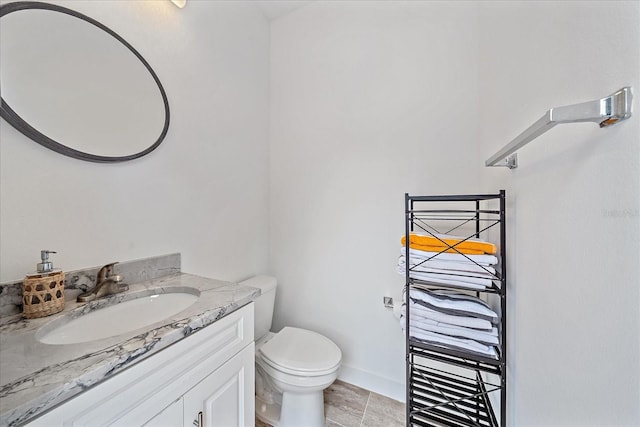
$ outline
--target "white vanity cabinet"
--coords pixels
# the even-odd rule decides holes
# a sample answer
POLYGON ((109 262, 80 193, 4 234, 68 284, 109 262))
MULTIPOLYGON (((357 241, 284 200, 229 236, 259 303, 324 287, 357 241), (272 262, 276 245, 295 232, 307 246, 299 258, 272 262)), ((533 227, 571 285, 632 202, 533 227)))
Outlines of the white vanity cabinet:
POLYGON ((28 426, 133 426, 194 427, 253 426, 255 422, 254 397, 254 345, 253 327, 254 323, 253 302, 168 347, 105 381, 96 385, 31 422, 28 426))

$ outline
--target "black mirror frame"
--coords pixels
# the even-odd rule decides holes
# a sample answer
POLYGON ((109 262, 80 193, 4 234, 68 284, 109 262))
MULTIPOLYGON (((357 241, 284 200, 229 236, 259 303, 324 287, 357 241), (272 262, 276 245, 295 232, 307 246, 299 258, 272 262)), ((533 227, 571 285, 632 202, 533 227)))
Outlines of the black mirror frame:
POLYGON ((142 63, 149 72, 158 86, 163 100, 165 111, 165 122, 161 133, 157 140, 148 148, 135 154, 123 156, 102 156, 87 153, 73 149, 50 138, 35 129, 24 120, 6 103, 4 99, 0 98, 0 116, 20 132, 37 143, 58 153, 80 160, 102 163, 121 162, 135 159, 150 153, 158 147, 164 139, 168 130, 170 119, 169 105, 166 93, 159 79, 156 74, 148 63, 137 50, 116 33, 101 23, 87 16, 73 10, 57 5, 32 1, 20 1, 6 4, 0 6, 0 18, 10 13, 27 9, 34 9, 49 10, 66 14, 83 20, 106 32, 116 39, 132 52, 142 63))

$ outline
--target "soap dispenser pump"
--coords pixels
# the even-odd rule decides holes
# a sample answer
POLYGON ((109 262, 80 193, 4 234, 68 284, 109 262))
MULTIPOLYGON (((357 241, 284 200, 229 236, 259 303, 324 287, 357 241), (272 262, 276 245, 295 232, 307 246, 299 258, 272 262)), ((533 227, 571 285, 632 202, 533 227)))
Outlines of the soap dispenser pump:
POLYGON ((53 264, 49 259, 49 254, 56 253, 55 251, 47 250, 41 250, 41 262, 37 264, 36 272, 27 274, 23 282, 23 317, 28 318, 37 318, 46 316, 60 312, 64 309, 64 287, 65 275, 62 270, 53 268, 53 264))
POLYGON ((47 250, 41 250, 41 262, 37 264, 37 273, 48 273, 53 271, 53 263, 47 258, 49 258, 49 254, 53 253, 57 253, 58 252, 47 250))

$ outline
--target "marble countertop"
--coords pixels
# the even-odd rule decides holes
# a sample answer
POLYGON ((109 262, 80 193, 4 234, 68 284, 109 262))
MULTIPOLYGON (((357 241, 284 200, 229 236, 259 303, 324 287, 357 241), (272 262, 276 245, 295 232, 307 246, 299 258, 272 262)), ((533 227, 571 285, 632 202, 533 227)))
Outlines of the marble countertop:
POLYGON ((19 425, 83 391, 101 381, 111 377, 134 364, 208 325, 252 301, 260 295, 260 289, 183 273, 177 273, 134 284, 129 283, 129 291, 85 304, 67 300, 64 312, 38 319, 23 319, 19 314, 0 318, 0 426, 19 425), (78 316, 123 299, 125 294, 153 289, 152 293, 162 293, 173 287, 183 287, 196 288, 201 294, 196 303, 179 313, 156 323, 121 335, 79 344, 53 345, 44 344, 36 340, 36 333, 40 327, 62 316, 78 316))

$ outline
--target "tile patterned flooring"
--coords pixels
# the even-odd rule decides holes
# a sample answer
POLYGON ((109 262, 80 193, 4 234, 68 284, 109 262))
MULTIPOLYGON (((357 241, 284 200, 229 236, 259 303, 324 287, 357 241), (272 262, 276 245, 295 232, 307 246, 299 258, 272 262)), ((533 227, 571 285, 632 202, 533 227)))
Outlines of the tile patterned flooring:
MULTIPOLYGON (((324 391, 326 427, 405 427, 405 404, 381 395, 338 380, 324 391)), ((269 427, 268 425, 256 420, 256 427, 269 427)))

